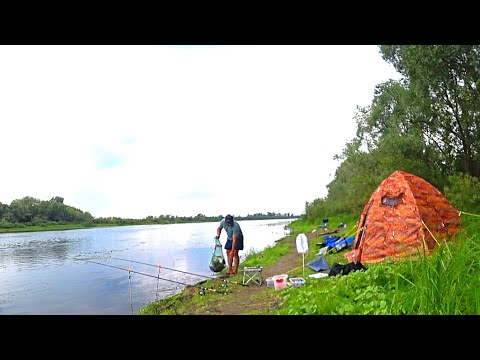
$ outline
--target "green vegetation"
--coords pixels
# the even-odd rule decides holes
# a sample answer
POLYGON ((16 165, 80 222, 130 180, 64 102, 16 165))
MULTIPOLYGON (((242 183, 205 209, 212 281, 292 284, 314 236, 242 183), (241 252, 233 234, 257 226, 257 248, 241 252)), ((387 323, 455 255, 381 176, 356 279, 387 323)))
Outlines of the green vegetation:
POLYGON ((480 66, 480 45, 411 46, 387 45, 379 48, 384 60, 393 65, 404 78, 399 81, 390 81, 377 85, 371 106, 358 107, 356 135, 336 158, 341 161, 333 181, 328 185, 328 196, 306 203, 304 219, 298 224, 303 224, 303 231, 326 215, 360 214, 370 195, 380 182, 396 170, 403 170, 424 178, 440 190, 456 208, 463 212, 462 221, 463 232, 456 237, 455 241, 444 244, 431 256, 391 263, 387 262, 369 265, 367 270, 335 278, 319 279, 320 287, 310 282, 304 287, 284 290, 281 314, 479 314, 478 286, 480 279, 478 273, 480 238, 479 234, 480 192, 480 66))
MULTIPOLYGON (((430 257, 420 253, 418 258, 411 258, 396 262, 386 261, 368 265, 366 271, 356 271, 344 276, 330 277, 307 281, 306 285, 298 288, 289 287, 281 292, 282 299, 281 308, 276 314, 336 314, 359 315, 373 314, 396 315, 467 315, 480 314, 480 238, 478 234, 479 220, 466 217, 464 221, 464 230, 453 242, 443 243, 430 257)), ((345 260, 334 259, 331 255, 326 255, 330 265, 334 261, 346 264, 345 260)))
POLYGON ((467 216, 480 214, 480 97, 478 92, 480 84, 480 45, 413 46, 379 46, 383 59, 391 64, 404 77, 399 81, 390 81, 377 85, 371 106, 358 107, 356 135, 336 158, 342 161, 336 171, 334 180, 328 185, 328 196, 306 203, 304 224, 315 223, 325 215, 360 214, 371 193, 381 181, 396 170, 403 170, 424 178, 444 193, 454 207, 467 214, 462 216, 463 232, 452 242, 443 245, 431 256, 391 263, 385 262, 370 265, 366 272, 357 272, 337 278, 320 279, 322 286, 318 287, 311 283, 304 287, 285 290, 281 313, 304 314, 478 314, 478 278, 479 250, 479 221, 467 216))

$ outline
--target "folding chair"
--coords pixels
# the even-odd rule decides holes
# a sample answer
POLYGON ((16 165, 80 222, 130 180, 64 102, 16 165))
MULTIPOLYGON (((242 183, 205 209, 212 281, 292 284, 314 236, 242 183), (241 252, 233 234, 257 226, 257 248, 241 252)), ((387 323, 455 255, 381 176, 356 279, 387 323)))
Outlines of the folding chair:
POLYGON ((263 281, 262 274, 263 266, 259 266, 255 267, 245 267, 243 270, 243 277, 242 284, 246 286, 249 282, 253 282, 257 284, 258 285, 262 285, 263 281))

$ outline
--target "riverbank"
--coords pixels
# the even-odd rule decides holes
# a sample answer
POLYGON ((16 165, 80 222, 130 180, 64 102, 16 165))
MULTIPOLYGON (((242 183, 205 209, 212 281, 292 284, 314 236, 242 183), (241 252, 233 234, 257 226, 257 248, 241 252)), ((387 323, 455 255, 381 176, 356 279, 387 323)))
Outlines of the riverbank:
POLYGON ((121 226, 129 226, 129 224, 114 225, 110 224, 97 224, 93 225, 79 224, 51 224, 47 225, 35 225, 19 227, 11 228, 0 228, 0 233, 6 233, 6 234, 10 233, 31 232, 59 231, 71 230, 86 229, 101 228, 121 226))
MULTIPOLYGON (((296 247, 296 237, 301 231, 297 231, 277 241, 274 246, 268 248, 261 252, 247 256, 244 262, 240 263, 239 273, 233 277, 223 277, 219 279, 209 280, 186 288, 180 293, 145 306, 140 312, 141 315, 275 315, 282 306, 281 301, 280 291, 266 285, 266 278, 276 275, 286 274, 290 277, 302 277, 314 273, 314 271, 307 267, 303 268, 303 260, 296 247), (264 266, 261 272, 263 280, 261 286, 253 282, 243 286, 243 268, 248 266, 264 266)), ((305 263, 316 258, 317 242, 321 241, 323 232, 308 232, 310 252, 306 254, 305 263)), ((330 254, 331 261, 339 261, 344 256, 341 254, 330 254)))
MULTIPOLYGON (((274 314, 279 305, 280 296, 271 288, 267 287, 264 280, 260 286, 253 282, 245 286, 242 285, 244 264, 252 260, 247 257, 244 263, 240 264, 239 272, 236 276, 228 277, 223 276, 219 279, 209 280, 196 285, 185 288, 181 293, 148 305, 139 312, 143 315, 160 315, 164 314, 181 315, 241 315, 264 314, 274 314)), ((276 246, 285 246, 289 249, 273 263, 263 267, 261 274, 263 279, 278 274, 289 273, 299 266, 299 259, 294 246, 294 237, 290 235, 276 242, 276 246)), ((265 251, 252 256, 261 258, 265 256, 265 251)))
MULTIPOLYGON (((152 304, 145 310, 144 314, 180 314, 299 315, 478 315, 478 289, 475 285, 478 279, 478 272, 474 264, 479 264, 479 252, 478 219, 472 218, 471 222, 464 218, 461 231, 450 239, 443 241, 430 253, 419 252, 417 256, 406 257, 398 260, 390 259, 381 262, 365 264, 363 268, 343 274, 348 276, 328 276, 318 279, 309 278, 310 274, 316 273, 307 266, 303 269, 301 256, 297 253, 294 240, 300 232, 305 233, 309 239, 309 251, 305 257, 305 264, 320 257, 319 249, 325 240, 320 232, 305 221, 302 226, 298 227, 299 223, 291 224, 290 228, 294 228, 294 233, 278 242, 275 247, 255 256, 255 265, 264 262, 265 266, 265 275, 288 273, 289 278, 301 276, 306 280, 305 285, 298 287, 288 286, 280 290, 254 285, 235 287, 229 284, 224 291, 219 283, 210 285, 210 292, 200 296, 193 287, 176 297, 152 304), (273 261, 267 264, 277 247, 289 247, 287 251, 273 261), (272 270, 277 263, 276 272, 272 270)), ((338 250, 334 247, 325 254, 325 258, 330 268, 335 267, 335 262, 341 265, 348 264, 346 248, 338 250)), ((340 229, 339 223, 346 224, 348 231, 336 233, 342 238, 356 234, 356 226, 342 218, 333 220, 333 229, 340 229)), ((240 268, 251 265, 247 257, 245 264, 240 263, 240 268)), ((234 280, 242 280, 239 274, 234 280)))

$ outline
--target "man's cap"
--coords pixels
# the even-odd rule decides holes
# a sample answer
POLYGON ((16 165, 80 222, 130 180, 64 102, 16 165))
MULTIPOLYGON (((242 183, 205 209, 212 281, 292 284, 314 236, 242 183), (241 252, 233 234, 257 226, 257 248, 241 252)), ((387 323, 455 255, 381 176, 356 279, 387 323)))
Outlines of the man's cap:
POLYGON ((229 214, 227 215, 226 215, 225 219, 225 223, 228 225, 232 225, 233 223, 233 216, 229 214))

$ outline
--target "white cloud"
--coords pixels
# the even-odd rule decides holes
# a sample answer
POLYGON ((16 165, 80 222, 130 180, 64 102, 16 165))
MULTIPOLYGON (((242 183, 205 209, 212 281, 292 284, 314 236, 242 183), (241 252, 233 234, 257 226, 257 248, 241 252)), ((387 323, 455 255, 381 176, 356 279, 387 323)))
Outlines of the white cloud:
POLYGON ((215 215, 278 212, 302 213, 306 202, 326 195, 326 185, 332 180, 337 164, 333 158, 354 135, 356 107, 370 105, 375 85, 391 78, 400 78, 393 68, 382 60, 377 46, 216 46, 196 47, 152 46, 0 46, 0 101, 2 172, 0 183, 0 202, 7 204, 26 195, 47 201, 54 196, 64 197, 65 203, 97 216, 141 218, 151 215, 215 215))

